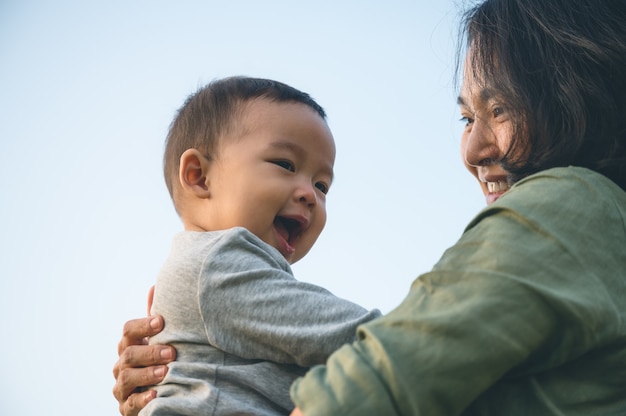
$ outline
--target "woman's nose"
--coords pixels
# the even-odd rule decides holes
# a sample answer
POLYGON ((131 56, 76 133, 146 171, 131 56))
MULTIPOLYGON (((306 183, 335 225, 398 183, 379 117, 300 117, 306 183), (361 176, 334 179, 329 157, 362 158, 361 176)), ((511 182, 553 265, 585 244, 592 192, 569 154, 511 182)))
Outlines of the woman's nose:
POLYGON ((501 157, 500 150, 498 147, 495 133, 488 124, 478 118, 472 123, 470 131, 465 133, 462 142, 462 153, 464 161, 467 166, 477 167, 497 163, 501 157))

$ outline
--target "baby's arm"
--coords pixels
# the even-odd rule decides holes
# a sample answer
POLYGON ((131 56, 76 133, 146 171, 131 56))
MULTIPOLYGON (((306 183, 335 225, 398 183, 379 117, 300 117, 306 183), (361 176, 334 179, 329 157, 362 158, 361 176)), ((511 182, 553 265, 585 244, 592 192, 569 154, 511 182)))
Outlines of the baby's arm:
POLYGON ((379 310, 368 311, 360 306, 335 296, 327 290, 315 285, 298 281, 294 278, 288 265, 277 252, 269 251, 265 245, 252 235, 242 233, 243 240, 224 242, 205 271, 207 275, 199 288, 203 317, 210 343, 225 351, 246 358, 309 366, 324 363, 329 355, 343 344, 351 342, 355 339, 357 326, 380 316, 379 310))

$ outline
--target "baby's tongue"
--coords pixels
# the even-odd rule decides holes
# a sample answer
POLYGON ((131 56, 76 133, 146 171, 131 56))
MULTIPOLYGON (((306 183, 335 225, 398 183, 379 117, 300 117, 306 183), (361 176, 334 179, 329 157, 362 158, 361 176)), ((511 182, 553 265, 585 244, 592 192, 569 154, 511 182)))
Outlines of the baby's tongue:
POLYGON ((285 239, 287 242, 289 239, 289 232, 282 221, 275 219, 274 224, 275 228, 279 235, 285 239))

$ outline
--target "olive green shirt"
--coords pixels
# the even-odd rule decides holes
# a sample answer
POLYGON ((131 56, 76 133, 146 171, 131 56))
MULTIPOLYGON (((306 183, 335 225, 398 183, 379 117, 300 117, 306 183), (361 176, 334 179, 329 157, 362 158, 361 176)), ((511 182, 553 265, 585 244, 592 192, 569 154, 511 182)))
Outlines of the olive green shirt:
POLYGON ((291 386, 292 401, 307 415, 534 415, 626 415, 626 192, 602 175, 583 168, 570 167, 550 169, 525 178, 497 201, 480 212, 467 227, 457 244, 447 250, 432 270, 415 280, 408 295, 401 305, 383 317, 359 327, 357 342, 341 348, 331 356, 326 366, 317 366, 291 386))

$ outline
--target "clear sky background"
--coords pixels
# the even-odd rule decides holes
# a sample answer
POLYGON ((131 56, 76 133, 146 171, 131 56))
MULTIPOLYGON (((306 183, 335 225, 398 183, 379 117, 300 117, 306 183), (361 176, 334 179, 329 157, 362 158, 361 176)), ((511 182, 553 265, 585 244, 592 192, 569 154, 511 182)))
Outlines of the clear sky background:
POLYGON ((0 330, 0 415, 115 415, 118 407, 112 396, 112 370, 124 321, 146 314, 146 295, 168 253, 172 236, 182 228, 174 211, 162 179, 161 164, 164 137, 174 113, 190 92, 216 78, 238 74, 276 79, 310 93, 325 108, 337 143, 336 180, 328 197, 329 218, 326 229, 308 256, 293 267, 297 278, 322 285, 342 297, 387 312, 401 302, 415 277, 429 269, 485 203, 479 188, 461 165, 458 147, 461 128, 453 80, 455 41, 460 8, 455 0, 420 1, 326 0, 303 2, 274 0, 172 1, 0 0, 0 330))

